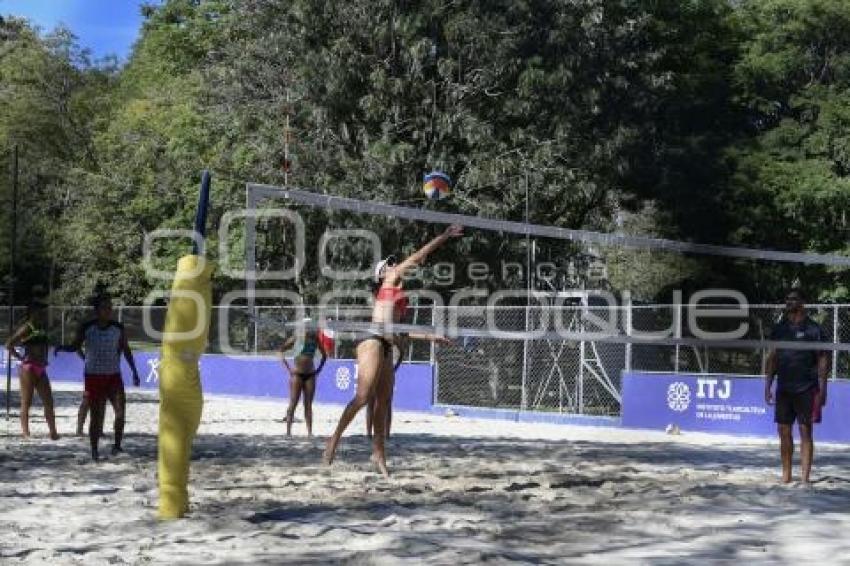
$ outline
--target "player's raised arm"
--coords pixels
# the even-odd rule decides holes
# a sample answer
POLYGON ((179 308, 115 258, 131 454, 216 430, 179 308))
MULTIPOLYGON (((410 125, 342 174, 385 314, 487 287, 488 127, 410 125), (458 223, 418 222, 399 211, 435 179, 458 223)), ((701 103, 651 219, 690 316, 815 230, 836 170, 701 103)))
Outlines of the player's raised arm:
POLYGON ((427 243, 418 250, 393 267, 387 269, 385 276, 385 282, 389 285, 394 285, 410 270, 424 262, 430 254, 446 243, 449 239, 462 236, 463 232, 463 227, 459 225, 451 225, 441 234, 427 243))

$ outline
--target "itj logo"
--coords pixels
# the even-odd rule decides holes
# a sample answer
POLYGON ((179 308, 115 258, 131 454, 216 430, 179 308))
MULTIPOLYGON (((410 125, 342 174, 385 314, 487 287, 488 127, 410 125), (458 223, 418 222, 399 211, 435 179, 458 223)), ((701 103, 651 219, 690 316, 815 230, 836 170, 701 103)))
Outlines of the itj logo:
POLYGON ((338 389, 343 390, 348 390, 351 380, 351 374, 350 370, 346 367, 342 366, 337 369, 335 376, 335 382, 338 389))
POLYGON ((682 382, 674 382, 668 387, 667 394, 667 402, 670 409, 677 412, 684 412, 689 407, 691 400, 691 395, 689 386, 682 382))

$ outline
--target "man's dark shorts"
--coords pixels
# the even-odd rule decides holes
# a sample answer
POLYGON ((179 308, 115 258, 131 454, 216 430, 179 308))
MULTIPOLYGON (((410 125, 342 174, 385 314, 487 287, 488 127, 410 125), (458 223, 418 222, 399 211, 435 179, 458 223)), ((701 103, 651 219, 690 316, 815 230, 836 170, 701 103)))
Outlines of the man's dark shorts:
POLYGON ((800 393, 794 393, 779 390, 776 395, 775 412, 775 422, 778 424, 791 425, 796 421, 802 424, 808 425, 821 422, 821 408, 819 405, 818 388, 816 387, 800 393))

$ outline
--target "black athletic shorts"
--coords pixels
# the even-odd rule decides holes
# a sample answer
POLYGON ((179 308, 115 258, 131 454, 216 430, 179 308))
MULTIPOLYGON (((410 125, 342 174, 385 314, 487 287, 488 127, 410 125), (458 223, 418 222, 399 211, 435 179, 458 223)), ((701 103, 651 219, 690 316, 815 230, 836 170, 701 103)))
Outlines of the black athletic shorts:
POLYGON ((821 419, 818 395, 819 388, 815 387, 800 393, 795 393, 783 391, 777 391, 775 403, 775 423, 780 424, 791 425, 796 421, 802 424, 808 424, 819 423, 821 419))
POLYGON ((308 380, 315 378, 318 372, 317 371, 314 371, 306 373, 296 372, 291 373, 302 382, 310 381, 308 380))

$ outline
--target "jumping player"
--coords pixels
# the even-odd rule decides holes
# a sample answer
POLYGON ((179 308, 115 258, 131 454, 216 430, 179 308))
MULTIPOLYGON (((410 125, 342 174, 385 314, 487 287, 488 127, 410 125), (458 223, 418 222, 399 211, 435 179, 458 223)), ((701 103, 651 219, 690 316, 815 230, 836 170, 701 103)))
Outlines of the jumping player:
MULTIPOLYGON (((393 345, 398 339, 393 334, 377 333, 359 342, 356 352, 358 368, 357 390, 354 399, 347 405, 333 434, 328 440, 322 461, 328 465, 332 463, 339 442, 344 431, 362 407, 374 401, 374 412, 373 419, 374 429, 372 462, 384 476, 389 476, 385 456, 385 433, 389 403, 392 395, 393 363, 392 357, 393 345)), ((407 299, 403 287, 403 276, 425 260, 428 256, 452 238, 462 236, 462 226, 452 225, 442 234, 396 265, 385 262, 377 268, 376 292, 372 318, 372 323, 385 324, 401 321, 407 309, 407 299)))
MULTIPOLYGON (((431 334, 417 333, 410 333, 404 336, 396 334, 393 349, 398 355, 394 363, 389 390, 389 398, 387 404, 387 418, 385 428, 385 435, 388 439, 391 431, 392 417, 392 402, 394 393, 396 374, 403 361, 403 353, 407 340, 418 340, 441 343, 448 345, 454 345, 452 341, 447 338, 431 334)), ((366 406, 366 428, 367 438, 373 438, 376 397, 366 406)), ((395 257, 391 256, 378 264, 375 275, 375 281, 378 282, 382 276, 385 269, 396 264, 395 257)))

